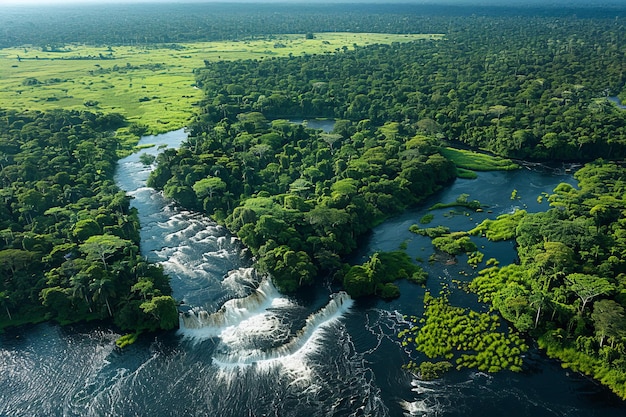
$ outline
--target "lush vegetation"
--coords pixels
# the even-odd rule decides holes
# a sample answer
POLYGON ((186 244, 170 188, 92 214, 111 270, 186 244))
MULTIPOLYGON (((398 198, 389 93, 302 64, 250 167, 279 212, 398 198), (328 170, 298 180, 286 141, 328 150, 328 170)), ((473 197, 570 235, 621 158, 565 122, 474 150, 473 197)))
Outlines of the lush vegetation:
MULTIPOLYGON (((367 120, 357 123, 342 120, 333 134, 312 130, 285 120, 275 120, 270 123, 260 112, 240 113, 232 119, 226 118, 218 122, 212 121, 212 104, 208 104, 206 110, 190 128, 190 138, 180 150, 168 150, 157 157, 158 167, 149 178, 149 185, 163 190, 166 196, 174 198, 186 207, 204 211, 223 223, 241 239, 257 258, 259 269, 271 273, 277 285, 284 291, 292 291, 328 276, 343 280, 342 258, 355 249, 361 236, 388 216, 394 214, 419 201, 455 178, 455 166, 438 154, 435 146, 417 146, 408 132, 403 132, 398 124, 385 125, 383 129, 375 127, 367 120)), ((377 279, 373 278, 373 286, 365 290, 354 287, 353 294, 363 295, 382 290, 377 279)), ((353 273, 347 284, 358 281, 357 274, 353 273)), ((413 276, 413 270, 403 268, 407 277, 413 276)))
POLYGON ((496 241, 509 240, 515 238, 515 232, 521 218, 523 218, 527 213, 523 210, 517 210, 512 214, 507 214, 499 216, 494 220, 490 219, 485 220, 475 228, 468 232, 472 235, 478 235, 485 237, 491 241, 496 241))
POLYGON ((421 268, 413 263, 410 258, 406 253, 399 251, 394 252, 378 252, 373 254, 368 261, 361 265, 350 266, 347 270, 343 279, 343 284, 346 291, 353 297, 358 297, 375 294, 384 299, 390 299, 400 296, 399 288, 392 282, 398 279, 406 279, 417 284, 424 284, 426 280, 427 276, 426 272, 421 268))
POLYGON ((462 194, 456 198, 454 202, 446 203, 437 203, 430 207, 429 210, 435 210, 447 208, 460 207, 466 208, 475 211, 481 211, 482 207, 481 203, 477 200, 468 200, 469 194, 462 194))
POLYGON ((532 6, 510 6, 466 4, 453 6, 428 4, 363 4, 356 8, 353 3, 335 4, 328 2, 316 4, 259 4, 249 3, 244 7, 227 3, 209 2, 202 4, 188 2, 147 7, 141 4, 72 6, 42 7, 17 7, 3 6, 0 24, 5 30, 0 33, 0 47, 30 44, 52 48, 56 45, 72 42, 93 44, 132 45, 241 39, 249 37, 290 33, 357 32, 364 30, 380 33, 438 33, 443 30, 452 30, 468 20, 484 20, 514 18, 555 20, 562 21, 573 17, 612 20, 626 16, 623 7, 603 3, 599 6, 589 6, 588 2, 565 6, 561 3, 532 6))
POLYGON ((425 318, 419 319, 415 317, 410 317, 411 326, 397 334, 402 340, 403 346, 410 346, 423 353, 429 358, 446 359, 433 365, 429 361, 419 365, 411 360, 406 368, 418 372, 425 379, 434 378, 451 366, 450 360, 454 360, 457 369, 472 368, 487 372, 496 372, 506 369, 514 371, 521 371, 522 355, 528 348, 523 340, 516 332, 504 330, 499 318, 496 314, 483 313, 451 306, 445 293, 438 297, 433 297, 427 292, 424 298, 425 318))
POLYGON ((468 150, 447 147, 441 150, 442 155, 454 162, 457 167, 464 170, 479 171, 512 170, 518 169, 519 165, 508 159, 489 155, 468 150))
POLYGON ((623 189, 626 178, 626 170, 618 164, 599 161, 587 165, 575 174, 579 182, 579 190, 567 184, 561 184, 548 199, 551 207, 547 212, 531 214, 521 211, 484 222, 473 231, 493 240, 516 239, 520 263, 501 267, 495 266, 481 271, 469 286, 520 331, 534 335, 549 354, 562 360, 563 365, 590 375, 607 385, 622 397, 626 397, 626 318, 624 314, 626 303, 626 265, 624 256, 626 249, 626 215, 623 189))
POLYGON ((119 144, 112 133, 125 122, 120 115, 62 111, 20 113, 0 110, 0 304, 0 327, 50 319, 65 323, 85 320, 112 319, 121 329, 142 330, 170 329, 178 325, 176 304, 170 295, 169 282, 159 267, 146 263, 139 253, 139 226, 136 213, 129 208, 129 197, 114 184, 113 176, 119 144))
POLYGON ((356 122, 367 119, 375 126, 397 122, 403 131, 418 132, 426 137, 453 140, 507 157, 557 160, 594 159, 598 157, 619 158, 626 155, 626 114, 604 98, 609 94, 616 94, 624 88, 624 51, 619 40, 625 33, 615 28, 615 21, 565 19, 565 23, 557 24, 551 18, 467 18, 451 28, 444 41, 425 41, 387 45, 376 45, 321 55, 308 55, 281 59, 205 62, 205 68, 197 72, 198 82, 206 91, 205 116, 215 122, 225 117, 233 120, 238 113, 259 111, 269 118, 298 117, 331 117, 356 122))
MULTIPOLYGON (((620 159, 626 156, 626 115, 606 98, 626 95, 624 9, 449 8, 385 5, 357 8, 350 5, 295 7, 255 6, 234 12, 225 5, 186 5, 155 8, 128 6, 121 21, 119 8, 83 8, 84 19, 75 19, 76 9, 57 8, 58 20, 31 9, 11 9, 1 15, 0 45, 10 49, 10 62, 3 60, 2 105, 35 108, 68 107, 120 112, 145 125, 125 126, 130 135, 167 130, 189 123, 190 140, 180 149, 163 152, 149 183, 184 206, 207 213, 236 233, 282 290, 291 291, 329 277, 339 280, 354 296, 376 294, 391 298, 398 294, 390 277, 423 280, 423 275, 402 253, 376 254, 361 266, 347 267, 342 262, 369 229, 454 180, 486 166, 484 157, 444 148, 454 142, 505 157, 555 161, 568 160, 620 159), (283 119, 336 118, 334 132, 314 131, 283 119), (361 43, 345 33, 398 31, 399 37, 383 35, 361 43), (210 50, 193 42, 234 39, 210 50), (443 33, 412 42, 406 33, 443 33), (86 41, 85 59, 75 54, 86 41), (195 81, 186 77, 195 67, 195 81), (298 37, 276 36, 296 32, 298 37)), ((0 145, 1 190, 0 219, 0 296, 3 324, 53 318, 59 321, 112 317, 120 327, 136 330, 173 327, 177 318, 167 282, 160 269, 138 258, 137 222, 125 195, 115 188, 111 178, 119 142, 108 132, 125 128, 121 115, 76 111, 41 114, 2 111, 0 145)), ((552 207, 547 213, 529 214, 522 211, 481 224, 472 233, 496 240, 516 238, 521 264, 485 269, 470 287, 519 330, 537 336, 541 346, 573 368, 591 374, 626 398, 626 322, 624 169, 615 163, 593 163, 578 172, 580 190, 564 184, 547 198, 552 207)), ((424 328, 407 330, 405 342, 413 344, 430 356, 457 357, 457 365, 489 370, 519 367, 520 340, 491 333, 498 319, 450 306, 444 298, 426 297, 427 315, 424 328)), ((415 231, 433 237, 437 248, 450 254, 469 252, 473 265, 483 258, 466 233, 414 226, 415 231)), ((437 375, 448 364, 423 365, 423 374, 437 375)), ((480 204, 461 197, 453 205, 480 210, 480 204)), ((134 333, 119 342, 133 341, 134 333)))
MULTIPOLYGON (((468 233, 496 241, 516 239, 519 264, 499 266, 497 260, 488 260, 487 265, 469 285, 469 289, 475 292, 517 330, 534 336, 550 356, 561 359, 564 366, 590 375, 609 387, 622 397, 626 397, 626 359, 624 355, 626 340, 626 318, 624 312, 626 304, 626 265, 623 260, 626 249, 626 214, 623 190, 626 179, 626 169, 618 164, 600 160, 586 165, 574 175, 580 184, 578 189, 568 184, 560 184, 551 195, 545 197, 551 206, 547 212, 531 214, 521 210, 484 221, 468 233)), ((431 237, 436 248, 451 253, 466 251, 456 242, 468 236, 466 232, 453 232, 442 226, 423 228, 413 225, 410 231, 431 237)), ((428 346, 429 337, 417 338, 419 332, 428 332, 424 326, 411 328, 412 339, 404 339, 431 357, 451 355, 445 346, 428 346)), ((482 259, 482 254, 475 252, 470 254, 468 262, 476 264, 482 259)), ((447 340, 453 336, 437 334, 437 338, 447 340)), ((411 364, 412 371, 420 372, 418 365, 411 364)), ((430 365, 426 365, 426 371, 430 372, 430 365)), ((427 316, 434 313, 427 309, 427 316)))

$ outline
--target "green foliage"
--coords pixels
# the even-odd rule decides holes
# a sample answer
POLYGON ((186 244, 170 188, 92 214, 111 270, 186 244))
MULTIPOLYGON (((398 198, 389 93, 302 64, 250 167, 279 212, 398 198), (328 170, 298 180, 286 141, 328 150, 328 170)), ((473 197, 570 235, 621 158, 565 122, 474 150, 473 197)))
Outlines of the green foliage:
POLYGON ((476 211, 480 210, 481 206, 480 202, 476 200, 468 201, 469 194, 461 194, 454 202, 448 203, 438 203, 430 207, 429 210, 434 210, 455 207, 464 207, 476 211))
POLYGON ((518 165, 509 159, 493 156, 487 154, 466 150, 447 147, 440 150, 443 155, 454 162, 457 167, 465 170, 480 171, 509 170, 519 169, 519 165, 518 165))
POLYGON ((412 262, 410 258, 405 252, 399 251, 392 252, 377 252, 372 255, 369 260, 362 265, 357 265, 350 267, 343 280, 345 290, 354 298, 376 294, 385 299, 396 298, 399 294, 399 288, 391 282, 400 279, 407 279, 412 282, 419 284, 425 283, 427 275, 423 269, 412 262))
POLYGON ((432 241, 433 246, 438 250, 446 253, 450 255, 455 255, 463 253, 475 252, 477 248, 475 244, 466 233, 457 232, 433 238, 432 241))
POLYGON ((468 257, 467 263, 474 268, 475 268, 482 262, 484 258, 484 254, 482 252, 476 251, 471 253, 470 253, 468 257))
POLYGON ((7 326, 52 319, 61 323, 110 318, 126 330, 157 329, 160 323, 153 317, 143 314, 135 302, 150 300, 154 295, 167 295, 171 292, 168 281, 159 267, 149 265, 138 255, 139 227, 136 211, 130 209, 128 196, 114 185, 113 179, 118 143, 110 132, 121 123, 116 117, 84 112, 52 111, 48 113, 0 111, 0 192, 3 197, 0 207, 0 302, 0 326, 7 326), (136 283, 152 282, 152 289, 136 293, 131 290, 136 283), (130 315, 133 306, 142 314, 130 315))
POLYGON ((611 342, 613 348, 615 341, 620 339, 626 336, 626 320, 624 314, 624 307, 618 303, 612 300, 605 299, 594 302, 593 311, 591 317, 596 332, 596 336, 599 340, 599 346, 601 349, 604 344, 605 339, 608 338, 611 342))
POLYGON ((108 263, 106 262, 120 250, 131 245, 131 242, 114 235, 106 235, 99 235, 91 236, 83 243, 79 247, 81 252, 85 253, 87 261, 101 261, 105 269, 107 269, 108 263))
POLYGON ((473 229, 469 231, 469 234, 476 236, 481 236, 485 237, 491 241, 497 241, 510 240, 514 238, 516 229, 522 218, 526 215, 526 211, 522 210, 517 210, 512 214, 506 214, 498 216, 495 220, 487 219, 473 229))
POLYGON ((431 223, 434 218, 434 215, 432 214, 427 214, 423 216, 422 216, 419 221, 420 224, 427 224, 431 223))
POLYGON ((397 285, 390 283, 379 283, 376 287, 376 292, 382 299, 389 300, 400 296, 400 291, 397 285))
POLYGON ((156 296, 147 301, 143 302, 140 306, 144 313, 152 315, 156 321, 153 328, 151 330, 161 329, 168 330, 176 328, 178 325, 178 313, 176 301, 170 296, 156 296))
POLYGON ((143 164, 147 166, 151 165, 155 160, 156 158, 154 155, 146 153, 142 153, 139 157, 140 162, 143 164))
MULTIPOLYGON (((481 313, 449 305, 446 294, 436 299, 428 294, 424 298, 425 312, 425 319, 419 320, 419 324, 402 331, 397 335, 403 340, 403 345, 410 345, 430 358, 441 358, 450 361, 454 359, 457 369, 466 368, 474 368, 487 372, 497 372, 504 369, 521 372, 522 356, 528 347, 516 332, 502 330, 498 316, 485 313, 481 313)), ((410 364, 408 369, 415 369, 415 364, 410 364)), ((410 320, 417 323, 417 317, 410 320)))
MULTIPOLYGON (((350 122, 343 123, 342 131, 352 130, 353 140, 344 140, 340 133, 328 134, 281 121, 257 123, 266 113, 255 111, 235 114, 230 120, 210 117, 212 104, 207 104, 206 114, 189 127, 190 137, 180 150, 161 153, 157 159, 158 166, 147 182, 186 207, 206 212, 234 232, 256 257, 259 265, 283 291, 292 292, 303 286, 313 284, 318 277, 328 275, 342 280, 341 258, 355 250, 361 236, 388 216, 402 211, 454 179, 454 166, 431 148, 431 154, 404 154, 406 146, 402 143, 407 134, 400 124, 390 124, 382 131, 387 137, 381 136, 367 122, 355 126, 350 122)), ((350 281, 353 294, 393 293, 392 286, 377 287, 377 282, 369 284, 357 273, 350 281)), ((423 277, 416 273, 414 280, 421 282, 423 277)), ((407 269, 406 278, 415 275, 407 269)))
POLYGON ((450 234, 450 229, 445 226, 438 226, 431 228, 421 228, 415 224, 409 227, 409 231, 413 233, 421 235, 430 237, 431 239, 444 236, 450 234))
POLYGON ((116 346, 120 348, 124 348, 136 342, 140 334, 141 333, 137 332, 135 333, 131 333, 120 336, 115 342, 116 346))
POLYGON ((580 183, 578 189, 568 184, 560 184, 548 198, 551 208, 545 213, 516 212, 493 221, 485 221, 471 232, 487 235, 491 239, 516 238, 520 264, 484 269, 471 283, 469 288, 478 294, 482 301, 488 302, 519 330, 536 335, 541 345, 552 356, 561 359, 565 366, 588 374, 607 385, 620 396, 626 397, 626 371, 623 351, 625 342, 624 300, 626 264, 620 258, 626 251, 623 188, 624 169, 617 164, 598 161, 586 165, 575 174, 580 183))
POLYGON ((419 378, 426 381, 431 380, 437 379, 439 378, 453 367, 453 364, 448 361, 440 361, 436 362, 424 361, 418 365, 413 362, 411 362, 405 366, 405 368, 417 374, 419 378))

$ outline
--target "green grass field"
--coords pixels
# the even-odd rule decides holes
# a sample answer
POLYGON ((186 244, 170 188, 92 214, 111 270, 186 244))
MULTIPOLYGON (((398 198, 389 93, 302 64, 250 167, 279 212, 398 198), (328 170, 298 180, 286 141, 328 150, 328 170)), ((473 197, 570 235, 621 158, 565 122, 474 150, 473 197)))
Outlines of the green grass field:
POLYGON ((463 172, 468 170, 475 171, 511 170, 519 169, 519 166, 509 159, 485 154, 467 150, 457 149, 448 147, 440 150, 441 154, 445 157, 453 161, 458 168, 463 172))
POLYGON ((67 45, 56 52, 44 51, 38 47, 27 46, 0 50, 0 108, 23 110, 45 110, 58 108, 121 113, 130 120, 147 126, 150 134, 174 130, 183 127, 193 115, 193 105, 202 98, 202 91, 196 88, 193 70, 204 66, 204 60, 259 59, 341 51, 346 48, 352 49, 354 45, 387 44, 395 42, 408 42, 420 39, 442 39, 443 35, 431 34, 407 35, 359 33, 319 33, 312 39, 305 39, 304 35, 280 35, 252 40, 137 46, 98 47, 75 44, 67 45))

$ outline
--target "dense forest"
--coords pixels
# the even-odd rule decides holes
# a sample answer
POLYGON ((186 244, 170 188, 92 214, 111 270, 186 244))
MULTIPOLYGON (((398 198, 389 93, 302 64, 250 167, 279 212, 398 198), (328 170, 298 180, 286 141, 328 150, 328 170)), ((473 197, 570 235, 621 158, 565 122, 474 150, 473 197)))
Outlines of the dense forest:
MULTIPOLYGON (((493 241, 514 240, 519 258, 516 264, 500 265, 497 259, 489 259, 467 288, 511 324, 516 331, 532 335, 549 354, 562 360, 564 365, 592 376, 609 386, 621 397, 626 397, 626 318, 624 310, 626 298, 626 265, 623 254, 626 250, 624 186, 626 171, 622 164, 598 160, 587 164, 575 173, 579 189, 562 182, 551 195, 539 195, 537 200, 546 202, 551 206, 546 212, 532 213, 521 210, 484 221, 470 231, 452 231, 444 226, 427 227, 413 224, 410 231, 430 237, 436 250, 453 256, 469 252, 468 264, 480 256, 479 265, 483 257, 469 236, 479 236, 493 241)), ((425 301, 429 314, 436 317, 431 333, 457 327, 458 315, 448 314, 445 295, 439 299, 425 301)), ((501 356, 511 351, 506 349, 494 349, 478 366, 486 370, 515 362, 501 356)), ((409 343, 426 352, 438 343, 424 338, 424 327, 413 326, 404 333, 417 336, 409 343)), ((450 366, 446 360, 428 366, 441 367, 450 366)), ((449 331, 463 343, 468 343, 455 331, 449 331)), ((444 355, 437 353, 429 357, 440 358, 444 355)), ((467 209, 481 210, 479 206, 467 209)))
POLYGON ((329 117, 357 121, 367 119, 376 126, 391 121, 400 123, 410 131, 420 127, 427 134, 485 149, 497 154, 516 158, 550 160, 590 160, 598 157, 621 158, 626 152, 626 115, 605 99, 607 95, 618 95, 626 81, 625 32, 613 21, 569 20, 567 25, 559 25, 546 19, 515 18, 469 18, 446 34, 446 40, 372 46, 333 54, 258 61, 206 62, 206 68, 198 71, 198 82, 207 92, 205 111, 214 122, 247 111, 260 111, 267 117, 329 117))
MULTIPOLYGON (((251 37, 292 33, 327 32, 426 33, 451 33, 457 27, 466 27, 469 19, 521 17, 525 19, 544 18, 555 23, 555 19, 604 19, 608 21, 626 17, 626 10, 618 5, 553 5, 549 4, 513 6, 507 5, 456 5, 373 3, 356 6, 350 3, 291 4, 287 2, 278 4, 246 3, 245 5, 225 2, 189 3, 182 2, 178 4, 158 4, 157 8, 142 4, 120 4, 43 7, 16 7, 4 6, 0 18, 0 47, 34 45, 51 48, 74 42, 98 45, 146 45, 158 43, 228 40, 241 40, 251 37)), ((499 26, 505 32, 507 27, 499 26)))
MULTIPOLYGON (((339 121, 334 133, 322 133, 282 119, 270 122, 259 112, 239 113, 234 121, 224 119, 216 123, 203 116, 189 129, 189 140, 178 150, 167 150, 157 157, 158 167, 151 175, 147 185, 163 190, 165 194, 186 207, 208 213, 235 233, 257 258, 260 269, 271 274, 280 289, 291 293, 301 286, 323 280, 343 271, 342 259, 356 248, 362 235, 388 216, 401 211, 449 183, 457 176, 454 165, 439 154, 429 139, 422 135, 408 135, 397 122, 375 127, 367 120, 354 124, 348 121, 339 121)), ((346 274, 345 286, 354 296, 394 291, 365 270, 359 273, 346 274)), ((419 280, 419 272, 405 269, 398 277, 414 276, 419 280)), ((393 279, 391 274, 380 274, 381 278, 393 279)))
POLYGON ((66 323, 83 320, 112 319, 122 329, 135 331, 174 327, 178 325, 177 313, 167 278, 158 266, 148 264, 139 254, 139 226, 136 213, 129 208, 129 197, 114 184, 113 177, 119 144, 112 133, 125 122, 118 114, 107 115, 59 110, 48 113, 2 111, 0 119, 0 237, 0 301, 3 311, 0 320, 1 326, 51 319, 66 323))
MULTIPOLYGON (((208 61, 195 75, 207 95, 183 149, 163 154, 150 183, 185 206, 206 211, 234 231, 256 256, 261 269, 272 274, 280 288, 290 292, 317 279, 338 278, 352 295, 397 295, 392 283, 376 278, 395 261, 387 254, 375 254, 364 265, 347 267, 340 260, 355 247, 361 235, 387 216, 398 213, 454 178, 454 167, 440 152, 442 143, 458 143, 504 156, 545 161, 588 161, 598 158, 622 159, 626 152, 626 113, 605 99, 624 90, 626 61, 619 20, 570 19, 557 21, 542 17, 526 18, 518 17, 472 17, 448 30, 445 40, 361 47, 328 54, 232 62, 208 61), (284 118, 307 118, 326 117, 338 120, 332 133, 316 132, 287 122, 284 118)), ((580 190, 564 185, 554 191, 549 212, 531 215, 521 212, 473 231, 497 238, 516 238, 521 264, 486 268, 469 287, 520 331, 538 337, 541 346, 573 368, 594 376, 623 396, 626 377, 623 354, 625 332, 623 266, 620 258, 624 171, 619 165, 596 162, 579 171, 580 190)), ((434 240, 440 250, 452 246, 465 253, 476 249, 465 233, 444 235, 434 240)), ((465 358, 463 364, 481 363, 483 369, 519 368, 519 360, 503 355, 495 366, 489 353, 475 358, 465 358)), ((518 338, 504 339, 497 351, 523 350, 518 338), (504 347, 512 339, 516 347, 504 347)), ((421 273, 402 270, 390 275, 420 279, 421 273)), ((431 303, 443 311, 455 311, 439 301, 431 303)))
POLYGON ((427 40, 410 43, 344 49, 329 54, 241 61, 205 61, 205 68, 197 70, 197 83, 207 93, 201 111, 189 129, 190 137, 185 148, 163 154, 149 184, 188 207, 205 211, 224 223, 250 247, 264 269, 272 273, 283 289, 293 290, 323 272, 338 270, 338 259, 354 250, 358 237, 386 217, 412 205, 455 177, 453 166, 437 152, 444 141, 459 142, 505 156, 543 160, 589 160, 599 157, 622 158, 626 152, 626 114, 604 98, 621 90, 626 79, 623 70, 626 59, 614 21, 571 19, 567 25, 548 24, 544 19, 506 18, 470 18, 461 32, 451 31, 444 41, 427 40), (338 120, 332 133, 316 133, 281 119, 292 118, 330 117, 338 120))

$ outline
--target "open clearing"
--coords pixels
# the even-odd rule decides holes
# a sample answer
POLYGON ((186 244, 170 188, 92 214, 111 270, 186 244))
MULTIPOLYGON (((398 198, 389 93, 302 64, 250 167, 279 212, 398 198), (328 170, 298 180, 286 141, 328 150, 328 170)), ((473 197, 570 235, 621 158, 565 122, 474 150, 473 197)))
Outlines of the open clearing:
POLYGON ((427 34, 317 33, 314 39, 306 39, 303 34, 270 36, 251 40, 135 46, 105 46, 97 47, 70 43, 54 51, 43 51, 41 47, 28 46, 0 49, 0 108, 23 110, 47 110, 57 108, 121 113, 130 120, 145 125, 150 133, 159 133, 184 127, 194 112, 189 109, 203 97, 202 91, 196 88, 193 70, 204 66, 204 60, 258 59, 338 52, 358 46, 407 42, 423 39, 440 40, 444 35, 427 34))
POLYGON ((440 154, 454 162, 457 167, 463 170, 480 171, 509 170, 514 170, 519 168, 519 166, 511 160, 506 158, 490 155, 469 150, 458 149, 450 147, 440 149, 440 154))

